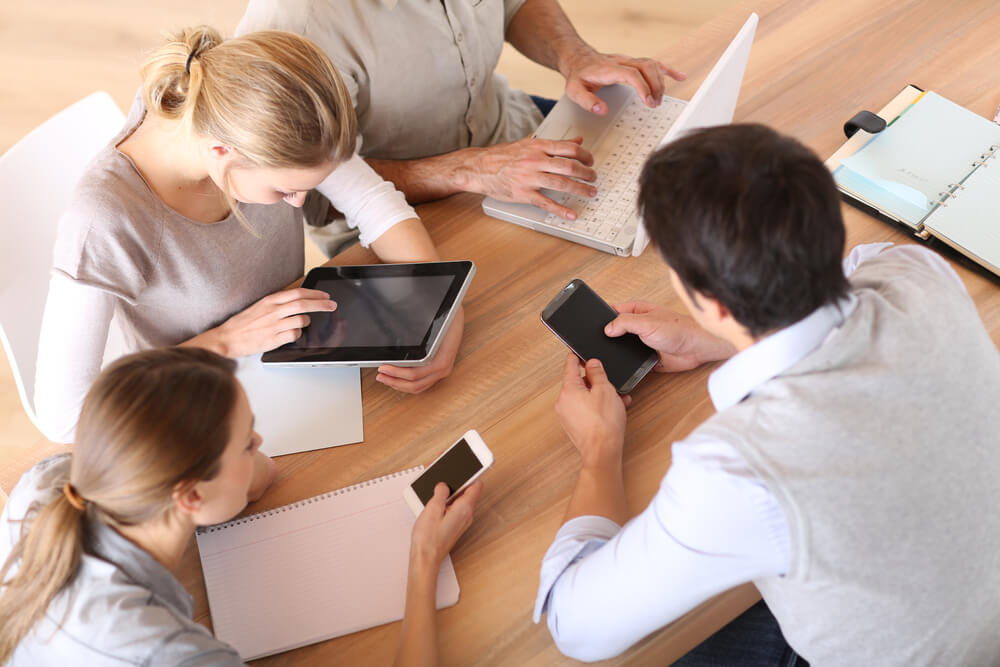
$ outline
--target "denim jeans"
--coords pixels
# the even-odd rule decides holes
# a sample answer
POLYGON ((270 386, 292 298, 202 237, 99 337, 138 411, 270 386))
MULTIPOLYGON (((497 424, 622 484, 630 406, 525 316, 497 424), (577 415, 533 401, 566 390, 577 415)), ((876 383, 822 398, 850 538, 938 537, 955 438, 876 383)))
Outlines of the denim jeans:
POLYGON ((530 95, 532 100, 541 112, 543 116, 546 116, 556 104, 556 100, 538 96, 530 95))
POLYGON ((797 655, 784 640, 779 625, 764 602, 760 601, 675 663, 673 667, 808 667, 808 663, 797 655))

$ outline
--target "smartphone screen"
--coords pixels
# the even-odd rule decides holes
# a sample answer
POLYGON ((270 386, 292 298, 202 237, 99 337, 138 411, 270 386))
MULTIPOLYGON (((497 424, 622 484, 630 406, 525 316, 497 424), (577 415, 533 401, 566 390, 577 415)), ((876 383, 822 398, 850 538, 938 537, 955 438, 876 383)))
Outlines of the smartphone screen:
POLYGON ((642 366, 648 365, 655 352, 647 346, 635 334, 626 334, 620 337, 608 337, 604 332, 605 325, 617 317, 617 312, 582 281, 574 279, 543 313, 543 320, 574 352, 584 360, 596 358, 601 361, 611 383, 619 390, 628 383, 642 366))
POLYGON ((463 437, 436 462, 419 476, 411 485, 416 495, 424 506, 433 497, 435 485, 439 482, 445 482, 449 488, 450 496, 482 468, 482 464, 463 437))

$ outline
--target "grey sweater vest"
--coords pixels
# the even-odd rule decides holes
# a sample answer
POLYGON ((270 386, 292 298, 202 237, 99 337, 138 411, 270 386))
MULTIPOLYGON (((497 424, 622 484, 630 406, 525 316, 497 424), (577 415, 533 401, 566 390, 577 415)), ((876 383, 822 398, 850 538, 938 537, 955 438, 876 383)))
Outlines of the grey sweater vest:
POLYGON ((884 256, 864 263, 850 278, 858 307, 817 350, 776 378, 766 382, 735 407, 719 412, 700 429, 735 446, 773 493, 786 514, 790 533, 790 566, 786 576, 755 581, 790 645, 813 665, 1000 665, 1000 438, 1000 355, 985 331, 969 297, 941 279, 902 260, 884 256))

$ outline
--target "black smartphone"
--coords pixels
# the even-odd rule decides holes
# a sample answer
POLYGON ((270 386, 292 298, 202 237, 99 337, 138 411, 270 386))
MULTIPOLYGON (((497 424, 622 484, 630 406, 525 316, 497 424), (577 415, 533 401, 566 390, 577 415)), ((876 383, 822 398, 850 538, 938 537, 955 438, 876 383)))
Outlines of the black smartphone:
POLYGON ((644 344, 637 335, 629 333, 617 338, 607 337, 603 328, 619 314, 581 279, 574 279, 559 292, 542 311, 541 321, 583 361, 596 358, 601 361, 610 381, 621 394, 629 393, 636 385, 658 362, 658 355, 655 350, 644 344))

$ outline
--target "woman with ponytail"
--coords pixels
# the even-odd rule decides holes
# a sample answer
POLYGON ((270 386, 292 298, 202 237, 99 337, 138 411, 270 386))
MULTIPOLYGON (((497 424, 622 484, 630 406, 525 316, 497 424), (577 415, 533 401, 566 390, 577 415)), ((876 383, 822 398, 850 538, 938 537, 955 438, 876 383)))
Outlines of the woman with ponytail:
MULTIPOLYGON (((52 441, 71 442, 84 395, 101 367, 113 318, 116 326, 115 352, 122 353, 166 345, 194 345, 234 358, 260 353, 299 338, 311 312, 333 310, 336 306, 323 291, 286 288, 303 275, 304 237, 301 207, 308 191, 319 188, 360 230, 360 239, 384 262, 432 261, 439 258, 429 236, 400 193, 379 177, 355 154, 357 125, 348 91, 330 60, 309 39, 282 31, 261 31, 225 41, 211 28, 201 27, 176 33, 142 65, 142 88, 121 133, 92 160, 60 223, 49 294, 42 323, 34 402, 43 432, 52 441)), ((380 367, 376 380, 403 391, 420 392, 451 372, 464 326, 458 317, 431 365, 419 368, 380 367)), ((266 482, 268 466, 262 454, 258 462, 258 481, 266 482)))
MULTIPOLYGON (((238 653, 192 620, 193 601, 169 570, 178 563, 197 526, 227 521, 245 507, 261 437, 254 432, 251 408, 234 372, 235 362, 199 348, 165 348, 138 353, 118 360, 99 376, 83 404, 74 452, 43 460, 25 475, 12 492, 0 520, 0 665, 240 665, 238 653)), ((437 576, 442 560, 469 525, 480 487, 472 488, 448 507, 443 483, 413 527, 406 615, 401 636, 397 665, 436 663, 434 600, 437 576)))

